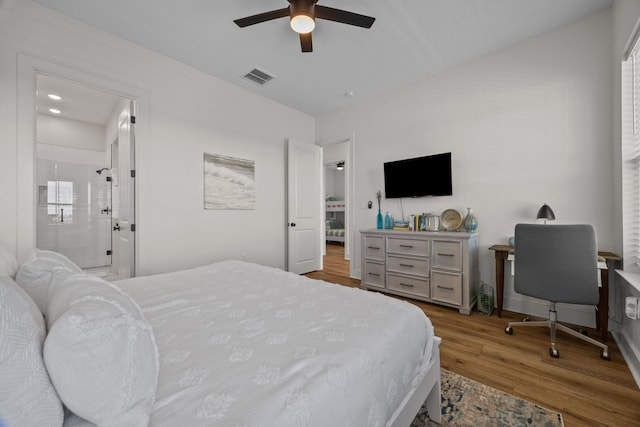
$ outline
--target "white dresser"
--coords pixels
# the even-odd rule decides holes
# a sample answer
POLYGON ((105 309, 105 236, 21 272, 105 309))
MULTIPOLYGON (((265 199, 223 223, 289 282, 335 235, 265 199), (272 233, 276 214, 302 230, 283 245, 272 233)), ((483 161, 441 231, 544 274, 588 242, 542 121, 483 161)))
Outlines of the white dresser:
POLYGON ((447 306, 458 308, 461 313, 469 315, 476 302, 476 293, 478 277, 478 233, 454 232, 417 232, 371 229, 361 231, 362 277, 360 286, 364 289, 375 290, 447 306))

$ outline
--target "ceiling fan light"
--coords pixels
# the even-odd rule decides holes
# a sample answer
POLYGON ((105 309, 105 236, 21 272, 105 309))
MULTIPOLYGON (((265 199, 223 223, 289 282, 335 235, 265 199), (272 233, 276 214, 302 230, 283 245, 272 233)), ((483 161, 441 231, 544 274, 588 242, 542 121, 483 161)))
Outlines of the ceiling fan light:
POLYGON ((315 27, 315 20, 311 16, 303 14, 297 14, 299 15, 292 16, 290 21, 290 25, 292 29, 296 32, 300 34, 305 34, 309 33, 313 31, 315 27))

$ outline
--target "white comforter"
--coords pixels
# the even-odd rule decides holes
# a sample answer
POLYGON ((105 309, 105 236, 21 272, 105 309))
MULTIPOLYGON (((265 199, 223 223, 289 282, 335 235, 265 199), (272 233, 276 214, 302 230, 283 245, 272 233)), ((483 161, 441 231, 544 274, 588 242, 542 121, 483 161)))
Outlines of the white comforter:
POLYGON ((254 427, 319 426, 384 426, 393 420, 396 411, 425 374, 433 346, 433 329, 429 320, 420 309, 409 303, 374 293, 313 280, 271 268, 237 261, 227 261, 207 266, 168 274, 131 279, 115 282, 137 301, 153 328, 160 356, 160 370, 156 399, 151 426, 250 426, 254 427))

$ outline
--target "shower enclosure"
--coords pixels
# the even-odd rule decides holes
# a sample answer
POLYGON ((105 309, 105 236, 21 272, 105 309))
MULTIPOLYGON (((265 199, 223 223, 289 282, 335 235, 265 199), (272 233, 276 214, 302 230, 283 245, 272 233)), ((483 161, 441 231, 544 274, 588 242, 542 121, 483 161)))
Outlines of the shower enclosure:
POLYGON ((109 169, 93 165, 60 162, 52 160, 38 159, 36 176, 38 193, 36 220, 36 243, 38 248, 51 250, 62 253, 83 269, 111 266, 111 214, 112 210, 111 193, 111 175, 109 169))

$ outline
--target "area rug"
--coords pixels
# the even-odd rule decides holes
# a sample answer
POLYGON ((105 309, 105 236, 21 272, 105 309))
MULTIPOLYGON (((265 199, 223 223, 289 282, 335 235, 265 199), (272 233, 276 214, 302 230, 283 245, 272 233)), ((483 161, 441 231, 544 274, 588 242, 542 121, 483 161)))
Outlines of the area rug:
MULTIPOLYGON (((441 426, 473 427, 480 426, 529 426, 560 427, 564 426, 562 414, 542 407, 449 371, 441 369, 442 391, 441 405, 442 417, 441 426)), ((428 419, 427 407, 423 405, 418 414, 412 423, 410 427, 429 427, 439 425, 428 419)))

